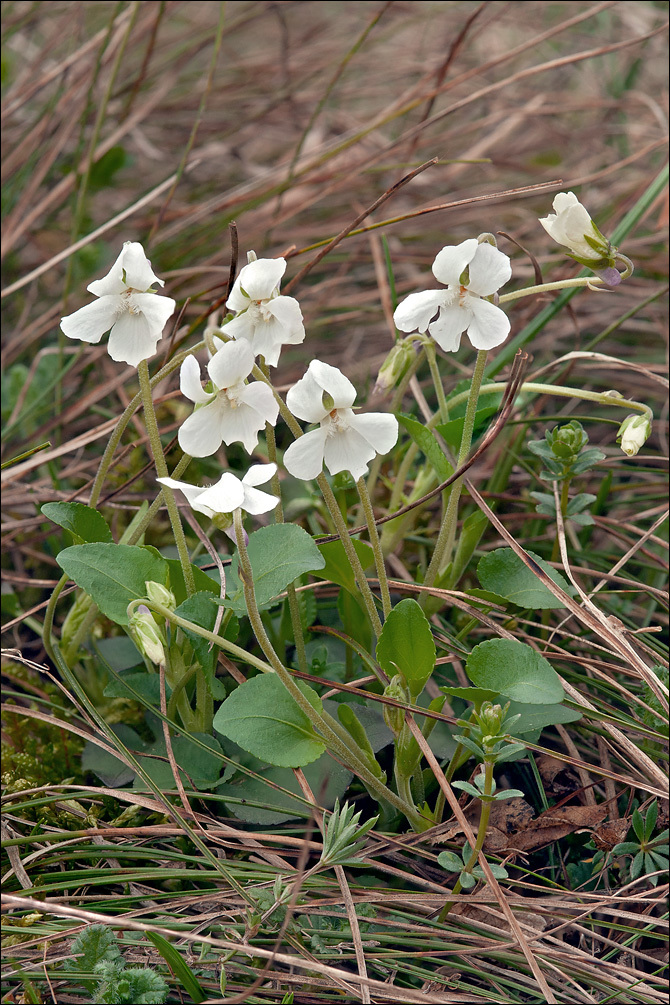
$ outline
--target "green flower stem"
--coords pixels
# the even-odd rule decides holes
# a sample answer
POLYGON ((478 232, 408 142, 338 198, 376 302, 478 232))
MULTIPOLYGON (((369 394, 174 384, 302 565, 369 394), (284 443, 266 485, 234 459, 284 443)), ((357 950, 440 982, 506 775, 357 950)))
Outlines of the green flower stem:
POLYGON ((67 583, 69 578, 67 574, 63 574, 54 589, 47 605, 43 624, 42 639, 47 653, 54 665, 58 665, 56 655, 53 644, 53 624, 57 600, 67 583))
MULTIPOLYGON (((152 393, 147 361, 143 359, 138 366, 138 374, 140 386, 140 390, 145 416, 145 422, 155 467, 158 477, 168 477, 168 470, 163 451, 153 404, 152 393)), ((174 494, 171 489, 164 487, 163 491, 183 572, 187 595, 192 596, 196 591, 194 578, 184 532, 174 494)))
MULTIPOLYGON (((569 490, 571 482, 571 478, 565 478, 562 483, 560 497, 560 509, 563 521, 565 522, 567 518, 567 509, 569 501, 569 490)), ((557 562, 560 555, 560 539, 557 526, 555 541, 553 545, 551 562, 557 562)))
MULTIPOLYGON (((301 672, 308 673, 309 669, 306 652, 304 634, 298 599, 294 584, 292 583, 287 586, 287 596, 298 666, 301 672)), ((284 519, 279 476, 276 472, 271 482, 273 492, 276 496, 278 501, 274 514, 275 522, 283 523, 284 519)), ((266 423, 266 440, 268 452, 268 460, 277 464, 277 453, 275 432, 274 428, 270 423, 266 423)), ((264 362, 260 367, 271 387, 269 369, 264 362)))
POLYGON ((374 552, 375 562, 379 582, 384 618, 387 618, 391 610, 391 601, 383 554, 372 505, 365 480, 362 476, 357 482, 357 488, 364 512, 369 534, 370 542, 374 552))
MULTIPOLYGON (((133 398, 119 418, 103 453, 91 492, 89 506, 95 508, 102 492, 104 481, 119 443, 127 425, 142 401, 141 393, 137 393, 133 398)), ((150 385, 152 389, 173 372, 180 367, 186 357, 203 347, 205 343, 201 342, 192 348, 177 355, 151 378, 150 385)))
MULTIPOLYGON (((423 359, 423 345, 420 351, 418 352, 400 381, 393 394, 389 407, 389 413, 394 414, 401 408, 403 399, 410 381, 419 367, 423 359)), ((383 455, 376 455, 370 466, 370 472, 367 479, 368 492, 372 498, 374 491, 379 475, 384 458, 383 455)), ((360 523, 360 518, 357 516, 356 523, 360 523)))
MULTIPOLYGON (((567 386, 534 382, 525 382, 520 385, 519 393, 544 394, 563 397, 572 397, 605 405, 612 405, 623 408, 630 409, 643 413, 652 421, 653 417, 653 412, 648 405, 619 396, 610 392, 595 392, 567 386)), ((480 388, 480 396, 506 390, 506 382, 486 383, 480 388)), ((470 391, 463 391, 451 398, 450 404, 454 406, 469 398, 470 391)), ((428 425, 433 425, 437 419, 435 417, 428 425)))
POLYGON ((317 477, 318 484, 332 518, 359 587, 370 621, 373 632, 377 639, 380 635, 383 628, 378 614, 373 595, 354 546, 344 519, 341 513, 332 489, 322 471, 317 477))
POLYGON ((573 278, 533 286, 514 291, 500 296, 498 301, 499 305, 511 302, 527 296, 551 291, 583 287, 592 287, 595 285, 606 285, 603 279, 593 275, 573 278))
POLYGON ((241 512, 239 508, 234 513, 234 524, 238 547, 239 573, 243 586, 248 616, 256 638, 269 664, 300 708, 327 743, 331 751, 348 765, 377 796, 390 802, 406 816, 412 825, 419 829, 424 829, 425 823, 417 812, 411 801, 407 802, 387 788, 370 770, 352 746, 352 737, 335 719, 326 713, 320 714, 312 705, 299 688, 276 654, 265 631, 256 602, 252 570, 244 540, 241 512))
MULTIPOLYGON (((470 857, 464 867, 463 872, 467 874, 471 873, 477 862, 485 840, 492 804, 492 799, 487 799, 481 802, 480 818, 475 846, 471 853, 470 857)), ((485 773, 484 796, 491 796, 493 779, 493 761, 484 760, 485 773)), ((449 901, 443 907, 438 918, 439 923, 444 922, 454 903, 453 901, 449 901)), ((460 876, 452 891, 452 895, 458 895, 462 888, 460 876)))
POLYGON ((194 663, 181 677, 178 681, 171 685, 172 690, 167 707, 167 718, 174 721, 178 710, 185 729, 193 728, 193 711, 188 700, 184 705, 184 700, 186 697, 185 688, 192 679, 196 672, 197 668, 194 663))
POLYGON ((429 366, 434 387, 436 392, 438 404, 438 410, 440 422, 445 423, 449 420, 449 407, 445 395, 442 380, 437 362, 435 344, 433 340, 429 338, 424 345, 424 349, 429 366))
MULTIPOLYGON (((424 585, 432 586, 448 562, 453 548, 458 512, 458 506, 464 478, 459 478, 452 486, 448 504, 433 555, 425 576, 424 585)), ((470 388, 461 441, 457 462, 458 468, 467 460, 471 445, 478 399, 488 353, 485 349, 478 352, 470 388)), ((423 596, 427 601, 431 598, 427 592, 423 596)))
MULTIPOLYGON (((167 717, 174 720, 178 710, 184 728, 188 731, 194 732, 199 730, 198 715, 191 706, 185 688, 196 672, 196 665, 189 668, 185 668, 182 654, 175 647, 171 651, 165 648, 165 673, 166 681, 173 690, 167 708, 167 717)), ((178 629, 178 634, 182 633, 178 629)))

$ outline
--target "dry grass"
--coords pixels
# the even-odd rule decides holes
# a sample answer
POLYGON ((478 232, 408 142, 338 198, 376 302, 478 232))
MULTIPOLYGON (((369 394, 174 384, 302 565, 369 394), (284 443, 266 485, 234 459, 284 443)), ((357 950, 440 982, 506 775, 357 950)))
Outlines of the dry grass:
MULTIPOLYGON (((576 271, 536 224, 556 191, 576 189, 605 234, 635 206, 662 169, 667 132, 666 6, 654 3, 266 3, 152 3, 4 3, 3 106, 4 260, 4 460, 48 442, 47 447, 3 472, 3 571, 7 593, 4 639, 9 699, 7 749, 23 745, 48 763, 43 744, 60 744, 58 777, 14 770, 6 795, 8 927, 6 993, 34 1001, 80 1001, 59 990, 57 968, 80 924, 103 915, 124 937, 129 960, 162 962, 133 932, 170 932, 211 1000, 277 1002, 290 990, 299 1003, 346 1001, 655 1002, 662 999, 664 889, 640 880, 594 890, 567 868, 580 837, 554 833, 544 849, 515 850, 512 881, 461 897, 445 925, 434 920, 445 899, 444 871, 435 863, 449 825, 419 835, 372 833, 361 869, 303 876, 321 841, 304 827, 251 828, 220 816, 216 801, 198 801, 194 820, 153 798, 87 783, 77 764, 81 740, 98 729, 85 709, 76 709, 43 670, 42 615, 60 572, 54 557, 60 542, 38 510, 45 500, 86 498, 117 415, 135 394, 134 371, 118 368, 100 345, 81 349, 58 338, 58 319, 86 302, 85 284, 104 272, 125 239, 142 241, 169 294, 185 306, 177 329, 152 363, 156 369, 226 301, 234 220, 241 253, 288 257, 288 278, 314 263, 292 292, 300 299, 309 339, 288 353, 281 377, 291 384, 314 354, 337 364, 362 388, 370 386, 395 336, 382 236, 388 241, 399 296, 423 287, 436 250, 487 229, 503 232, 536 254, 546 277, 555 281, 576 271), (319 260, 318 252, 406 174, 437 157, 319 260), (288 913, 268 915, 277 874, 301 896, 288 913), (363 905, 375 906, 374 928, 365 931, 363 905), (218 977, 224 961, 228 984, 222 997, 218 977)), ((647 805, 662 794, 661 752, 636 731, 645 699, 638 665, 662 660, 659 638, 668 618, 658 605, 667 570, 663 491, 668 452, 666 365, 667 190, 651 202, 624 245, 637 271, 616 293, 583 295, 554 318, 529 346, 535 371, 571 351, 597 346, 610 360, 572 362, 562 377, 600 391, 612 387, 651 406, 657 418, 653 437, 633 464, 615 451, 615 424, 588 425, 614 475, 611 515, 598 515, 594 535, 571 569, 590 590, 604 574, 631 600, 627 607, 604 589, 598 617, 578 613, 549 639, 552 659, 578 698, 615 717, 601 732, 560 727, 546 747, 572 771, 570 798, 605 851, 626 837, 630 816, 624 795, 647 805), (608 820, 585 813, 607 804, 608 820)), ((118 530, 152 493, 145 480, 144 428, 138 419, 131 442, 117 455, 105 510, 118 530)), ((488 551, 507 537, 535 549, 521 501, 530 481, 522 464, 499 499, 502 524, 483 540, 488 551)), ((174 378, 159 389, 161 429, 173 436, 183 416, 174 378)), ((536 434, 560 416, 584 418, 582 409, 545 399, 533 404, 536 434)), ((513 335, 523 332, 545 303, 529 297, 511 309, 513 335)), ((496 444, 478 463, 473 482, 484 486, 507 448, 496 444)), ((537 620, 513 625, 516 638, 537 640, 548 627, 537 620)), ((515 251, 515 283, 532 283, 533 265, 515 251)), ((452 385, 470 372, 469 349, 454 357, 452 385)), ((505 634, 508 618, 491 614, 496 631, 505 634)), ((189 1000, 176 980, 170 1001, 189 1000)))

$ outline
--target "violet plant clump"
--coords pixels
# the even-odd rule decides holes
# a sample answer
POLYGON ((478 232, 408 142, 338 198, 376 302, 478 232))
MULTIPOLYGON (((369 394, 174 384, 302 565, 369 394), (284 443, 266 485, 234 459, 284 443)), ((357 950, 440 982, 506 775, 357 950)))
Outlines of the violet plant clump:
MULTIPOLYGON (((338 367, 315 358, 283 397, 270 375, 286 345, 309 345, 300 304, 279 292, 287 261, 250 255, 225 301, 231 314, 151 379, 147 367, 176 304, 150 289, 157 280, 140 244, 127 242, 108 276, 87 287, 100 299, 62 320, 64 334, 94 344, 110 326, 109 355, 136 367, 155 474, 155 502, 118 543, 108 534, 92 538, 87 530, 95 505, 79 511, 80 541, 57 556, 64 573, 91 599, 65 647, 52 632, 55 591, 47 621, 49 654, 70 680, 77 676, 62 654, 75 655, 98 610, 132 637, 146 665, 132 680, 133 693, 155 709, 157 676, 173 729, 197 736, 207 752, 207 766, 182 742, 179 766, 226 793, 234 787, 218 778, 226 752, 241 748, 251 757, 284 770, 320 765, 318 777, 325 787, 330 777, 324 758, 331 754, 345 770, 327 798, 334 807, 329 836, 351 777, 372 797, 382 823, 405 818, 414 830, 422 831, 443 820, 448 784, 481 801, 480 835, 472 848, 441 863, 459 873, 458 890, 487 876, 482 850, 491 804, 517 792, 498 788, 493 770, 524 752, 523 737, 535 729, 580 717, 563 704, 564 691, 554 667, 529 644, 499 638, 465 646, 466 632, 458 636, 471 686, 436 689, 440 635, 431 619, 463 576, 483 529, 461 519, 465 470, 482 421, 480 400, 508 389, 485 378, 488 354, 509 339, 513 321, 505 304, 546 289, 542 284, 499 294, 513 276, 512 262, 488 233, 439 250, 431 270, 441 289, 409 293, 393 313, 400 338, 379 375, 376 392, 393 396, 385 412, 357 407, 357 388, 338 367), (399 564, 385 549, 377 527, 402 510, 405 536, 417 532, 418 508, 432 496, 440 507, 439 530, 432 549, 425 541, 406 583, 388 576, 399 564), (153 402, 153 386, 178 368, 181 395, 196 406, 176 432, 183 457, 169 471, 153 402), (408 381, 426 361, 438 408, 425 424, 400 412, 408 381), (365 678, 357 693, 361 705, 325 702, 313 678, 337 663, 352 681, 357 668, 365 678), (478 353, 466 390, 446 395, 449 354, 459 352, 463 333, 478 353), (162 501, 166 503, 179 558, 140 545, 162 501), (285 522, 286 488, 316 495, 315 482, 321 498, 302 523, 285 522), (310 655, 312 628, 322 628, 346 650, 344 663, 310 655), (450 756, 439 785, 428 758, 434 738, 451 723, 450 756), (321 578, 334 587, 338 599, 321 626, 314 596, 321 578), (249 675, 230 690, 216 678, 217 654, 249 675), (473 782, 453 778, 473 756, 482 765, 473 782), (417 450, 431 461, 409 486, 417 450), (448 695, 465 709, 455 720, 443 712, 448 695), (201 475, 186 476, 194 458, 207 459, 201 475), (200 352, 206 348, 208 383, 202 387, 200 352), (198 536, 186 538, 183 519, 198 536), (418 484, 428 494, 410 496, 418 484)), ((553 288, 614 284, 610 271, 626 260, 602 236, 572 193, 563 193, 540 224, 579 261, 588 261, 597 276, 549 284, 553 288)), ((546 465, 540 477, 559 484, 564 515, 585 526, 592 496, 567 497, 570 481, 605 456, 591 447, 580 423, 573 421, 528 444, 546 465)), ((631 458, 652 429, 648 406, 624 398, 560 385, 517 382, 514 395, 553 395, 632 410, 620 429, 621 451, 631 458)), ((131 413, 126 412, 100 465, 93 502, 97 500, 131 413)), ((345 810, 348 847, 369 830, 345 810)), ((543 513, 554 498, 534 492, 543 513)), ((247 811, 232 800, 227 808, 245 818, 247 811)))

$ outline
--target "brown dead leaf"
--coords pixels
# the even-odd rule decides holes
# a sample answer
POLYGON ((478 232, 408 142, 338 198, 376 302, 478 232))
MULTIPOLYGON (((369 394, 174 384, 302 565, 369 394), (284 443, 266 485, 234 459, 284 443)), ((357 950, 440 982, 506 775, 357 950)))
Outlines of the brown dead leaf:
POLYGON ((545 788, 545 792, 548 797, 557 799, 562 796, 569 794, 583 786, 576 771, 568 764, 561 760, 550 755, 540 755, 537 760, 537 765, 545 788))
POLYGON ((605 821, 594 829, 592 836, 594 842, 597 848, 604 851, 611 851, 615 845, 623 841, 630 827, 630 818, 621 818, 612 820, 605 821))
POLYGON ((607 813, 607 805, 578 805, 547 809, 541 814, 526 828, 509 837, 508 844, 509 849, 525 852, 538 849, 577 831, 585 829, 591 830, 604 820, 607 813))

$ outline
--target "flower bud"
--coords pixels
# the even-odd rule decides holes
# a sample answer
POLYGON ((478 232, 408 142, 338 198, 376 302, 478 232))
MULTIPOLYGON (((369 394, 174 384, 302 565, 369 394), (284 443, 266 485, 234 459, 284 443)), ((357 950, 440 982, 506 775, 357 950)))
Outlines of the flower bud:
POLYGON ((477 716, 478 721, 484 740, 500 734, 506 713, 509 707, 509 702, 504 708, 497 704, 486 701, 482 704, 477 716))
POLYGON ((129 613, 129 626, 132 637, 139 650, 152 662, 156 664, 165 663, 164 640, 149 609, 144 605, 140 605, 129 613))
MULTIPOLYGON (((403 709, 384 704, 383 707, 383 717, 386 724, 395 736, 399 735, 403 728, 404 724, 404 711, 403 709)), ((410 704, 410 697, 407 689, 404 685, 400 675, 396 675, 391 680, 384 690, 384 697, 390 698, 396 701, 410 704)))
POLYGON ((651 434, 651 424, 649 418, 646 414, 632 414, 626 417, 620 427, 617 436, 617 441, 620 445, 624 453, 629 456, 635 456, 651 434))
POLYGON ((411 339, 405 339, 396 343, 387 356, 379 371, 373 390, 373 395, 383 394, 397 386, 409 367, 416 353, 415 342, 411 339))
POLYGON ((154 581, 146 581, 145 584, 147 598, 151 601, 159 604, 167 608, 172 611, 176 610, 177 605, 174 594, 163 585, 154 581))

